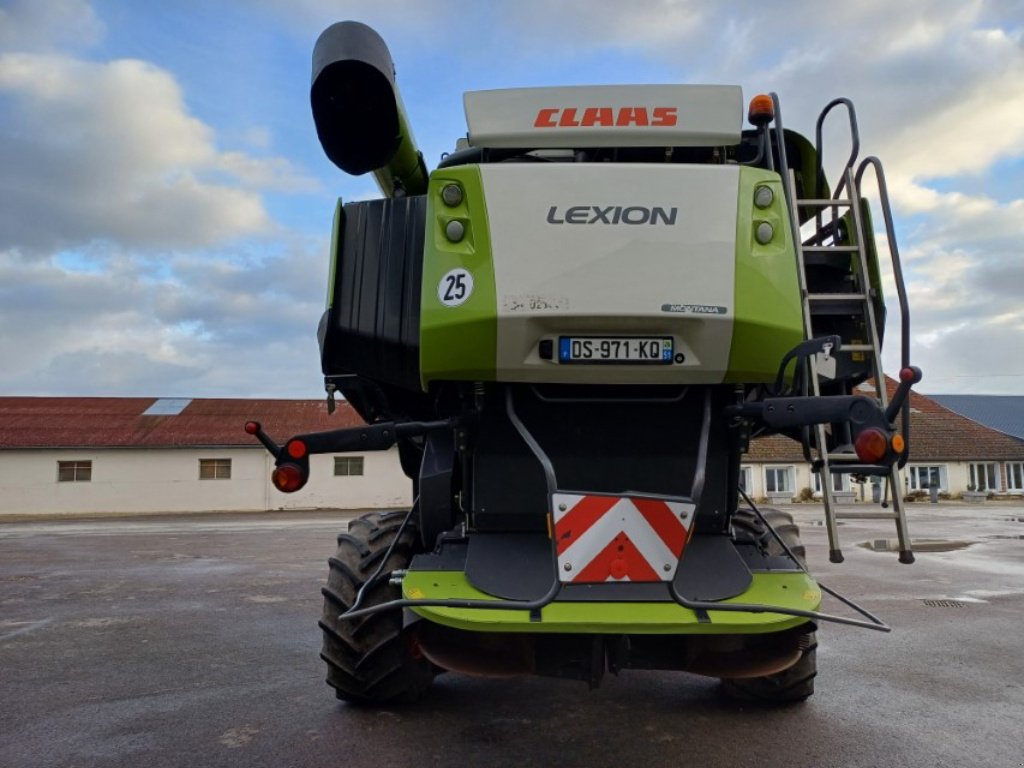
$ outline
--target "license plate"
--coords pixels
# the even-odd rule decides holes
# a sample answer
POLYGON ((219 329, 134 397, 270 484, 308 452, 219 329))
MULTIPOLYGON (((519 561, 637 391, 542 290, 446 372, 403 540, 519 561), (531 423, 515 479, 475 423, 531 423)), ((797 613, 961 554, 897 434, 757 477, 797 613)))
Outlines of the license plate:
POLYGON ((669 337, 635 337, 561 336, 559 340, 559 363, 622 364, 670 364, 673 359, 673 340, 669 337))

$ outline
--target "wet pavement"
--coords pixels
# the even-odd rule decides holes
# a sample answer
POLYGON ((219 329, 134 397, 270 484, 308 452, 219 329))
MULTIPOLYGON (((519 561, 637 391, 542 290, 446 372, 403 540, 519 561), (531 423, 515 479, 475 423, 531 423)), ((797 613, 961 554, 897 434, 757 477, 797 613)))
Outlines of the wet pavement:
POLYGON ((0 767, 11 768, 50 766, 558 766, 957 766, 1021 766, 1024 758, 1024 506, 944 504, 908 505, 914 539, 965 543, 962 547, 920 553, 914 566, 899 565, 894 554, 857 545, 894 536, 886 521, 845 521, 840 529, 847 563, 830 565, 818 505, 793 506, 808 546, 810 567, 825 584, 856 599, 894 626, 891 635, 837 626, 821 629, 817 693, 805 704, 777 710, 736 706, 719 696, 717 681, 675 673, 625 672, 590 692, 583 683, 532 678, 493 680, 445 674, 419 708, 357 709, 336 702, 324 682, 319 650, 319 587, 345 515, 325 513, 196 516, 0 524, 0 767))

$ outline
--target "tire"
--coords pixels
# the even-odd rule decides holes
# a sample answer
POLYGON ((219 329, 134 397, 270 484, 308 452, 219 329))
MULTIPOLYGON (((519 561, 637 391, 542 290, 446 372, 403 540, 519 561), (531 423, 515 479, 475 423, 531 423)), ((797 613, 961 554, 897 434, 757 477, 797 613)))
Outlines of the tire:
MULTIPOLYGON (((350 621, 338 621, 338 615, 351 607, 359 590, 370 580, 395 538, 405 516, 404 512, 369 513, 350 522, 348 532, 338 535, 336 555, 329 560, 330 567, 327 584, 321 591, 324 598, 323 614, 319 624, 323 632, 322 659, 327 663, 327 684, 334 688, 337 698, 357 705, 406 704, 416 702, 426 694, 434 677, 434 667, 419 652, 411 633, 403 628, 402 611, 394 610, 370 615, 350 621)), ((370 606, 401 598, 399 587, 389 585, 390 572, 408 567, 419 535, 410 520, 378 577, 369 583, 361 607, 370 606)))
MULTIPOLYGON (((748 509, 738 509, 732 519, 733 526, 738 538, 752 540, 760 545, 771 555, 783 555, 784 550, 754 512, 748 509)), ((790 513, 773 508, 761 507, 760 512, 768 523, 777 533, 797 558, 801 566, 806 567, 806 550, 800 539, 799 529, 790 513)))
MULTIPOLYGON (((816 633, 812 631, 799 637, 800 658, 792 667, 772 675, 750 678, 725 678, 721 680, 723 689, 727 696, 736 701, 772 705, 792 704, 804 701, 814 693, 814 680, 817 674, 816 657, 816 633)), ((799 535, 799 529, 790 513, 771 508, 760 508, 762 515, 798 559, 801 566, 806 567, 806 552, 799 535)), ((741 509, 736 512, 733 519, 734 529, 739 537, 751 537, 764 546, 770 555, 783 554, 783 549, 757 516, 751 510, 741 509)))

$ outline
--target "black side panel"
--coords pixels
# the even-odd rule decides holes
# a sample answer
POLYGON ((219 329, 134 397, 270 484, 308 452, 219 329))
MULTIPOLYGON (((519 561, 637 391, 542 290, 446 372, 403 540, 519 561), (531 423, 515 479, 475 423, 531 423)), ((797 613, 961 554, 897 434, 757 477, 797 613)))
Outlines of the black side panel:
POLYGON ((515 600, 537 600, 543 597, 552 587, 557 578, 553 562, 551 540, 544 534, 514 533, 489 534, 479 533, 470 536, 466 567, 466 579, 477 589, 498 597, 515 600))
POLYGON ((752 582, 752 575, 746 563, 729 537, 721 534, 696 534, 687 545, 675 574, 674 584, 678 593, 687 599, 712 601, 726 599, 743 593, 752 582))
MULTIPOLYGON (((706 388, 528 386, 515 385, 515 411, 551 461, 559 490, 619 494, 633 492, 669 496, 691 496, 697 464, 706 388)), ((546 531, 549 501, 543 468, 508 419, 500 394, 489 395, 481 417, 473 458, 472 493, 473 526, 480 531, 546 531)), ((722 409, 730 388, 719 388, 713 398, 704 490, 698 515, 698 530, 724 530, 729 493, 728 460, 722 409)))
POLYGON ((333 299, 320 330, 322 368, 325 375, 355 374, 379 384, 389 385, 419 393, 420 389, 418 362, 420 297, 426 206, 425 195, 346 204, 343 208, 334 279, 333 299))
POLYGON ((454 438, 452 432, 434 432, 427 436, 418 478, 419 510, 419 526, 422 543, 427 550, 432 550, 439 535, 451 529, 454 525, 453 479, 456 457, 454 438))

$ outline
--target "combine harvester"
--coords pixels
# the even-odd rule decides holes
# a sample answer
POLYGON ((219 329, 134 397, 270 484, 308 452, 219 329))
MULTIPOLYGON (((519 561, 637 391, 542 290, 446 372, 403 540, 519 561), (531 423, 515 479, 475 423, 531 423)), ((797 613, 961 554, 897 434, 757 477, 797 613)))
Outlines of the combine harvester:
MULTIPOLYGON (((384 41, 366 25, 347 21, 326 29, 314 48, 311 100, 318 135, 327 157, 348 174, 373 173, 385 198, 338 205, 334 222, 328 305, 318 332, 330 409, 338 392, 364 418, 368 426, 292 437, 279 446, 255 421, 245 425, 276 457, 273 483, 283 492, 297 491, 308 479, 310 454, 397 449, 416 499, 408 512, 375 513, 353 521, 331 560, 321 626, 328 681, 341 699, 366 705, 418 700, 440 669, 496 675, 531 673, 599 683, 605 671, 654 668, 716 676, 736 698, 783 703, 804 700, 814 692, 816 629, 822 620, 887 631, 883 621, 817 583, 807 572, 797 528, 787 513, 758 507, 739 489, 741 460, 754 437, 779 433, 799 442, 822 479, 831 561, 842 562, 830 476, 837 473, 885 478, 893 489, 908 455, 908 394, 921 373, 909 364, 908 311, 881 166, 873 156, 858 164, 859 140, 853 104, 840 98, 827 105, 818 120, 816 145, 784 127, 777 96, 754 96, 744 130, 740 87, 696 85, 562 87, 466 92, 467 137, 430 172, 415 146, 384 41), (862 184, 869 169, 877 182, 902 318, 902 366, 895 395, 888 401, 880 357, 884 315, 877 252, 862 184), (822 124, 837 106, 848 116, 852 149, 833 193, 822 171, 822 124), (843 617, 820 611, 823 588, 851 609, 843 617), (873 381, 877 398, 852 393, 864 381, 873 381)), ((902 563, 914 561, 899 493, 892 498, 902 563)))

